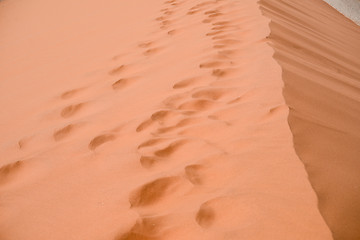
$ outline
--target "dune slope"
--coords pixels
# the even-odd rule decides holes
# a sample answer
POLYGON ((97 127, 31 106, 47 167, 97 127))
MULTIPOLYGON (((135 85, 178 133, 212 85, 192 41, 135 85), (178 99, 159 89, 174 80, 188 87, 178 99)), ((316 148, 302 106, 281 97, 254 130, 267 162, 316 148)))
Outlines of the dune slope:
POLYGON ((308 180, 304 166, 295 153, 290 129, 287 122, 288 108, 282 95, 283 84, 280 67, 273 58, 273 49, 268 45, 269 19, 263 16, 256 1, 210 0, 142 0, 120 1, 71 0, 57 1, 40 0, 26 1, 8 0, 0 4, 1 58, 0 106, 2 110, 0 128, 0 239, 5 240, 34 239, 69 240, 134 240, 191 239, 304 240, 331 240, 331 234, 317 207, 317 198, 308 180))
POLYGON ((283 68, 283 78, 285 83, 284 94, 286 101, 290 108, 289 122, 294 138, 295 150, 305 165, 311 182, 318 196, 320 210, 331 229, 335 239, 344 240, 353 240, 360 239, 360 109, 360 27, 349 20, 320 0, 292 1, 265 0, 260 1, 264 14, 272 19, 270 41, 275 50, 275 58, 283 68))

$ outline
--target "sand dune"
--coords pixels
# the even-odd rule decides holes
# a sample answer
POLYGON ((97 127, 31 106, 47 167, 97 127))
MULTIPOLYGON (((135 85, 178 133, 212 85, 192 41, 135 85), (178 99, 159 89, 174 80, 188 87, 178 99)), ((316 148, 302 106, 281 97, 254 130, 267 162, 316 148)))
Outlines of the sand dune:
MULTIPOLYGON (((318 161, 314 167, 305 159, 324 153, 302 150, 309 140, 318 140, 302 131, 304 116, 316 116, 316 127, 336 128, 335 137, 344 136, 352 145, 341 145, 354 150, 348 156, 355 156, 356 139, 357 104, 357 89, 358 63, 353 56, 359 29, 324 5, 317 3, 313 16, 322 15, 316 9, 329 12, 339 26, 336 30, 351 34, 345 39, 338 34, 331 42, 325 32, 316 36, 307 26, 319 27, 312 18, 302 21, 298 17, 304 5, 291 0, 291 6, 300 12, 290 16, 281 15, 290 8, 272 0, 259 4, 255 1, 203 0, 164 0, 102 1, 69 1, 51 2, 43 0, 25 1, 8 0, 0 3, 1 36, 0 106, 2 110, 0 126, 0 236, 1 240, 36 239, 102 239, 107 240, 218 239, 332 239, 332 234, 342 234, 342 224, 331 220, 339 217, 323 201, 322 196, 349 197, 346 179, 338 185, 345 186, 341 195, 335 194, 332 187, 318 188, 314 177, 321 183, 335 185, 330 178, 340 167, 320 172, 330 174, 323 179, 314 173, 326 167, 324 161, 318 161), (313 115, 311 103, 300 99, 294 90, 289 90, 287 67, 309 78, 331 75, 317 87, 303 92, 315 94, 323 109, 320 117, 313 115), (319 46, 315 57, 292 43, 294 36, 274 20, 298 27, 304 37, 297 42, 308 44, 308 33, 319 46), (325 57, 330 65, 313 65, 321 71, 316 76, 301 65, 325 57), (338 112, 350 114, 350 120, 339 114, 330 119, 328 111, 342 107, 338 112), (335 88, 338 94, 325 103, 328 91, 335 88), (326 52, 334 43, 344 47, 326 52), (281 60, 285 57, 290 58, 286 67, 281 60), (344 129, 338 129, 336 124, 345 124, 344 129), (354 135, 340 135, 352 130, 354 135), (282 94, 285 78, 285 100, 282 94), (298 55, 289 45, 302 53, 298 55), (311 112, 299 111, 303 107, 311 112)), ((326 136, 316 135, 322 139, 318 149, 332 146, 326 136)), ((341 166, 350 173, 355 170, 350 162, 341 166)), ((346 201, 335 200, 341 205, 346 201)), ((357 234, 353 228, 350 234, 357 234)))
POLYGON ((288 5, 278 1, 261 1, 264 13, 272 19, 270 26, 272 31, 270 36, 272 44, 276 51, 275 57, 283 69, 283 77, 285 82, 284 95, 290 108, 289 122, 294 136, 295 149, 305 165, 311 182, 318 195, 320 210, 326 221, 332 230, 335 239, 359 239, 360 235, 360 179, 358 175, 360 168, 359 158, 360 154, 360 63, 359 59, 360 51, 360 28, 321 1, 306 1, 300 4, 295 1, 289 1, 288 5), (288 21, 289 17, 303 20, 301 21, 288 21), (287 10, 279 14, 278 8, 287 10), (316 19, 310 16, 317 16, 316 19))

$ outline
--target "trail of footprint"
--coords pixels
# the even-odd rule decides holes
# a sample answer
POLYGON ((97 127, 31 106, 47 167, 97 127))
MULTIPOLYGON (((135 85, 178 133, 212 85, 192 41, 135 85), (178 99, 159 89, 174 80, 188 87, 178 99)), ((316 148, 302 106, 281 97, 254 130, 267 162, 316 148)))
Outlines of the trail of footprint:
POLYGON ((179 177, 163 177, 165 178, 160 178, 145 184, 131 194, 129 200, 131 207, 143 207, 148 206, 154 204, 158 202, 165 196, 169 194, 174 191, 177 184, 180 180, 179 177))

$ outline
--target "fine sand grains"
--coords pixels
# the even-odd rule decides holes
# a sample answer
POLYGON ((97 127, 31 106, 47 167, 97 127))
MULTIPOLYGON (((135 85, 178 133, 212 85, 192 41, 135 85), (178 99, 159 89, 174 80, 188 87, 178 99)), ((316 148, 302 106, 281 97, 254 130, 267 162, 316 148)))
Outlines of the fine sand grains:
POLYGON ((17 51, 8 51, 0 46, 5 55, 17 59, 18 66, 9 66, 3 71, 6 91, 0 90, 0 103, 9 113, 2 121, 1 155, 4 159, 0 172, 0 234, 5 240, 74 239, 148 240, 219 239, 276 240, 331 239, 331 234, 317 208, 317 198, 309 182, 303 165, 295 153, 287 119, 289 110, 282 95, 283 84, 280 67, 273 58, 273 50, 269 45, 269 20, 262 15, 256 0, 157 0, 107 1, 101 3, 91 0, 86 5, 68 0, 51 3, 36 0, 32 2, 17 1, 0 11, 18 14, 16 20, 7 19, 13 31, 25 28, 23 24, 45 22, 37 31, 28 32, 30 40, 25 41, 17 35, 5 34, 5 45, 17 51), (18 88, 20 79, 31 80, 31 93, 18 88), (23 98, 22 103, 2 104, 13 97, 23 98), (57 56, 44 67, 44 59, 49 56, 57 56), (66 12, 66 17, 58 21, 58 12, 66 12), (19 68, 27 77, 19 77, 19 68), (28 54, 15 55, 23 50, 28 54))

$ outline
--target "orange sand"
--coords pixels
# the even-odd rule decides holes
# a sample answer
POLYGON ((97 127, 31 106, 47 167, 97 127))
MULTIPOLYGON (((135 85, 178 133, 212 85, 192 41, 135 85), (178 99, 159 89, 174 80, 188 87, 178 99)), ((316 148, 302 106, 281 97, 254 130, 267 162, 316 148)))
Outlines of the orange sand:
POLYGON ((318 196, 320 210, 333 233, 334 238, 338 240, 360 240, 360 108, 360 27, 345 18, 325 3, 319 0, 306 0, 302 1, 288 0, 286 4, 276 0, 261 0, 265 15, 269 16, 273 21, 270 25, 272 32, 270 38, 276 52, 275 57, 283 69, 283 76, 285 83, 284 94, 287 103, 290 107, 289 121, 294 137, 295 148, 299 156, 303 161, 309 174, 309 178, 318 196), (277 10, 284 9, 283 13, 277 10))
POLYGON ((311 186, 303 164, 296 154, 287 120, 289 111, 282 93, 283 84, 281 68, 273 58, 274 51, 266 37, 270 34, 269 19, 263 16, 258 3, 253 0, 236 1, 228 0, 178 0, 84 1, 6 0, 0 3, 0 67, 0 108, 2 112, 0 120, 0 240, 37 239, 66 240, 135 240, 190 239, 305 240, 332 239, 331 233, 317 207, 317 197, 311 186))

